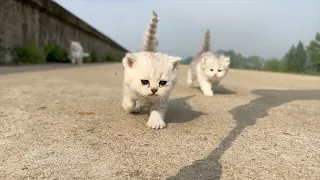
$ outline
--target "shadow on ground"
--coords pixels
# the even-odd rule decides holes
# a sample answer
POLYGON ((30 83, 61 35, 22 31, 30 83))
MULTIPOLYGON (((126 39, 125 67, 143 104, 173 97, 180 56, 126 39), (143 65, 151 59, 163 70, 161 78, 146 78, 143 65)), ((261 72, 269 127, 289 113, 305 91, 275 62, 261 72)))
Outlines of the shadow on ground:
MULTIPOLYGON (((168 105, 168 108, 166 113, 165 122, 168 123, 183 123, 188 122, 194 120, 203 115, 208 115, 200 111, 196 111, 192 109, 192 108, 187 101, 187 100, 192 98, 196 96, 194 95, 184 97, 176 98, 171 99, 168 105)), ((137 113, 134 114, 136 115, 142 115, 149 114, 150 111, 149 108, 144 108, 141 112, 137 113)))
POLYGON ((169 104, 169 107, 166 114, 166 122, 169 123, 183 123, 191 121, 203 115, 208 115, 200 111, 196 111, 192 109, 192 108, 187 101, 187 100, 192 98, 196 96, 194 95, 190 95, 192 96, 188 96, 179 98, 172 99, 169 104))
MULTIPOLYGON (((223 95, 232 94, 236 94, 236 92, 226 88, 222 85, 217 86, 214 90, 214 94, 219 94, 223 95)), ((202 92, 199 86, 194 86, 194 88, 198 90, 202 93, 202 92)))
POLYGON ((223 155, 232 145, 232 144, 241 133, 246 127, 251 126, 255 124, 257 119, 262 118, 268 116, 268 110, 270 109, 295 100, 320 100, 320 90, 253 90, 251 93, 262 96, 258 98, 253 100, 248 103, 234 108, 229 112, 233 115, 233 119, 236 121, 236 125, 229 133, 211 153, 206 157, 202 159, 196 161, 191 165, 186 166, 179 170, 179 172, 174 176, 167 178, 169 180, 177 180, 175 179, 184 180, 188 179, 207 180, 218 180, 221 176, 222 166, 219 161, 223 155))

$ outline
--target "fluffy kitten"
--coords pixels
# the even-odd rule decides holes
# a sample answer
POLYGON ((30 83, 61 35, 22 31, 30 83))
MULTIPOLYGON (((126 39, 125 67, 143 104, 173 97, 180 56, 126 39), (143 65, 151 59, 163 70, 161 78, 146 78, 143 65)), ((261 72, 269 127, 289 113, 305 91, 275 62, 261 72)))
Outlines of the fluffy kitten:
POLYGON ((89 54, 84 52, 83 48, 80 42, 76 41, 72 41, 71 39, 70 44, 70 53, 69 57, 71 60, 72 64, 75 64, 77 62, 78 65, 82 65, 83 61, 84 56, 85 57, 88 57, 89 55, 89 54))
POLYGON ((147 124, 150 127, 156 129, 161 129, 165 127, 164 119, 170 94, 177 81, 177 69, 181 58, 172 56, 158 52, 156 52, 157 42, 155 35, 158 20, 155 12, 153 12, 152 20, 146 32, 141 50, 141 52, 131 53, 127 53, 123 59, 124 73, 124 79, 123 86, 124 90, 123 95, 122 106, 126 112, 130 113, 139 112, 144 107, 150 107, 150 115, 147 124))
POLYGON ((229 67, 230 62, 230 58, 226 56, 217 54, 212 51, 210 47, 210 30, 206 30, 203 46, 201 50, 192 61, 189 67, 187 78, 187 85, 192 86, 195 80, 197 80, 204 95, 209 96, 213 96, 213 91, 219 84, 222 79, 227 75, 229 67))

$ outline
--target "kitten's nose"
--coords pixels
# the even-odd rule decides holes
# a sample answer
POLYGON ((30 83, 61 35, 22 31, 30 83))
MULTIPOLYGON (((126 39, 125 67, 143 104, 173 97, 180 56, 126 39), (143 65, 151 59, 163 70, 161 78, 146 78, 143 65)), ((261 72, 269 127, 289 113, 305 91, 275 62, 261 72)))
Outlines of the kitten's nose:
POLYGON ((153 88, 151 90, 154 95, 158 90, 159 89, 153 88))
POLYGON ((213 77, 217 77, 217 73, 216 75, 215 73, 213 77))

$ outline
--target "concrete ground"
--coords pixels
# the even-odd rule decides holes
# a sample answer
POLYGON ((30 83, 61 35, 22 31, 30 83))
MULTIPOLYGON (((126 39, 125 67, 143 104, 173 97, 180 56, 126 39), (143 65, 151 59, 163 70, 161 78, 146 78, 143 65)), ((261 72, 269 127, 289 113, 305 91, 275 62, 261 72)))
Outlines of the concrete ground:
POLYGON ((20 72, 28 70, 18 69, 7 72, 6 68, 0 68, 0 179, 6 180, 23 179, 102 179, 107 180, 140 179, 196 180, 211 179, 286 179, 290 180, 299 179, 320 180, 320 77, 316 77, 249 71, 231 70, 214 97, 204 97, 198 88, 187 88, 186 79, 187 66, 181 66, 179 70, 179 81, 172 95, 172 100, 166 119, 168 126, 162 130, 154 130, 146 127, 147 114, 135 115, 126 114, 120 107, 123 68, 121 64, 106 64, 58 69, 48 67, 46 71, 20 72))

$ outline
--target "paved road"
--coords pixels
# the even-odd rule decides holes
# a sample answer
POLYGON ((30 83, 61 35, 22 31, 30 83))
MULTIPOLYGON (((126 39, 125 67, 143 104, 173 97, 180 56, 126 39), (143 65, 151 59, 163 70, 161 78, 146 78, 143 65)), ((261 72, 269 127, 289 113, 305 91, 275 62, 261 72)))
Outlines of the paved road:
POLYGON ((320 179, 320 77, 315 77, 237 70, 232 69, 214 97, 204 97, 197 88, 187 88, 185 78, 187 67, 181 65, 179 75, 180 80, 174 91, 167 118, 168 126, 162 130, 149 129, 146 125, 147 115, 128 115, 120 108, 122 75, 123 70, 121 64, 105 64, 98 66, 88 66, 31 72, 12 73, 1 73, 0 82, 0 179, 100 179, 116 180, 127 179, 179 179, 183 180, 192 179, 291 179, 320 179))

